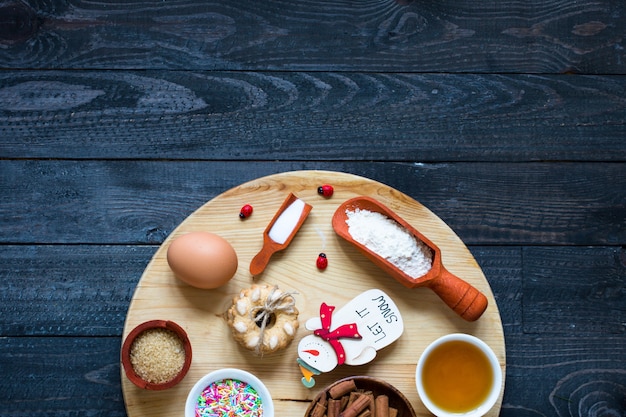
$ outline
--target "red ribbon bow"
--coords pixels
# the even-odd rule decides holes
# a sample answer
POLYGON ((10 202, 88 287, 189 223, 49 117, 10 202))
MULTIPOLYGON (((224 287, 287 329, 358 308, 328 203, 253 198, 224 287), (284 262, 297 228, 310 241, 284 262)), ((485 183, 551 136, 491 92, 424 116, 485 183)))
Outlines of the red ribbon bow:
POLYGON ((315 335, 320 337, 330 343, 337 355, 338 365, 345 363, 345 352, 344 348, 338 339, 341 338, 346 338, 361 339, 362 337, 358 332, 357 323, 344 324, 330 332, 333 311, 335 310, 335 306, 329 306, 325 303, 322 303, 320 307, 320 317, 322 325, 322 328, 314 331, 315 335))

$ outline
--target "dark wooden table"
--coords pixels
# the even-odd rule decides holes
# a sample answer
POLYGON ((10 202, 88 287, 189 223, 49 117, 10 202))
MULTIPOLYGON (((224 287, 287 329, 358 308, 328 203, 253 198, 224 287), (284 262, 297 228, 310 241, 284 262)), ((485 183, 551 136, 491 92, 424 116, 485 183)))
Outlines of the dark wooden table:
POLYGON ((0 2, 0 358, 0 416, 126 416, 120 385, 119 353, 123 323, 137 281, 157 247, 174 228, 200 205, 233 186, 258 177, 288 170, 319 169, 349 172, 377 180, 413 196, 449 224, 470 248, 492 286, 504 322, 508 367, 501 416, 626 416, 626 3, 622 0, 532 0, 298 1, 181 1, 106 2, 9 0, 0 2))

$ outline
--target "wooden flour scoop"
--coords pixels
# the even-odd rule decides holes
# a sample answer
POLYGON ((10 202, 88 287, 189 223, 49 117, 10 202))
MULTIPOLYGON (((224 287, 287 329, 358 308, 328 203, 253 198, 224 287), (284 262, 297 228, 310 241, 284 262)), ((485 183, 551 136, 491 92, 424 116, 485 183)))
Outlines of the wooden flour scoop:
POLYGON ((263 234, 263 244, 262 248, 251 261, 249 270, 254 277, 263 272, 273 254, 278 251, 285 249, 289 244, 306 219, 312 208, 312 205, 307 204, 292 193, 290 193, 266 228, 263 234))
POLYGON ((374 263, 406 287, 411 288, 425 286, 431 289, 451 308, 464 319, 468 321, 475 321, 481 316, 487 307, 487 298, 473 286, 446 270, 442 263, 440 249, 428 239, 410 225, 403 219, 388 208, 376 200, 368 197, 356 197, 341 204, 335 212, 332 219, 332 227, 338 235, 355 246, 374 263), (418 241, 422 242, 432 250, 433 256, 431 269, 425 274, 419 277, 411 277, 390 262, 377 254, 364 245, 354 240, 349 232, 349 228, 346 222, 348 218, 346 211, 354 211, 358 209, 380 213, 395 221, 415 237, 418 241))

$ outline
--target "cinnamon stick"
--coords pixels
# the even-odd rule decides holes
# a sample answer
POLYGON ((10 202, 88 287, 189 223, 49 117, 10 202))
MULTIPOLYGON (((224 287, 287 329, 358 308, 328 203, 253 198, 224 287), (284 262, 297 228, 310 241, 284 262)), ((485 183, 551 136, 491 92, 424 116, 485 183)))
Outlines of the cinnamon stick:
POLYGON ((334 386, 329 390, 329 394, 332 399, 337 399, 351 392, 356 391, 357 388, 354 380, 347 380, 340 383, 334 386))
POLYGON ((342 403, 340 399, 332 399, 332 398, 328 400, 327 411, 327 417, 338 417, 342 409, 341 407, 342 403))
POLYGON ((366 394, 369 398, 370 402, 369 407, 369 409, 371 413, 371 417, 377 417, 376 409, 375 398, 374 394, 371 391, 366 394))
POLYGON ((326 406, 318 402, 317 402, 314 407, 311 413, 311 417, 323 417, 326 413, 326 406))
POLYGON ((361 395, 345 410, 341 413, 340 413, 339 417, 354 417, 358 416, 360 412, 364 410, 370 403, 369 397, 365 395, 361 395))
POLYGON ((349 396, 345 395, 341 397, 341 405, 340 409, 341 411, 345 410, 348 406, 349 402, 349 396))
POLYGON ((389 417, 389 405, 388 396, 384 395, 380 395, 376 397, 375 402, 376 417, 389 417))
POLYGON ((346 408, 351 406, 351 405, 356 399, 362 395, 362 393, 358 392, 350 392, 348 396, 348 401, 346 407, 346 408))

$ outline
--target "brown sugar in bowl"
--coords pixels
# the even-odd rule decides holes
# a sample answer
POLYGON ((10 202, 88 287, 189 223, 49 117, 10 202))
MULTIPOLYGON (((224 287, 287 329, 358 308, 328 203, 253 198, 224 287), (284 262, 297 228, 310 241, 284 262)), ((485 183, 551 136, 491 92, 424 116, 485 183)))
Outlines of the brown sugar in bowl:
MULTIPOLYGON (((127 336, 122 346, 121 355, 121 361, 126 375, 131 382, 142 389, 153 390, 164 390, 172 387, 179 383, 185 376, 190 368, 192 356, 191 344, 185 331, 177 324, 171 321, 163 320, 151 320, 143 323, 134 328, 127 336), (156 332, 156 339, 176 337, 175 339, 163 340, 158 342, 169 343, 175 340, 181 342, 184 352, 184 360, 182 366, 175 375, 162 382, 153 380, 145 379, 140 376, 141 373, 146 374, 141 370, 137 371, 133 365, 131 354, 133 350, 133 344, 137 341, 140 336, 145 336, 150 332, 156 332)), ((166 368, 170 365, 165 362, 172 358, 162 357, 155 357, 148 358, 144 358, 149 364, 153 364, 158 368, 166 368)), ((153 351, 158 350, 164 346, 158 346, 152 345, 149 350, 153 351)), ((165 355, 169 354, 166 349, 165 355)))

